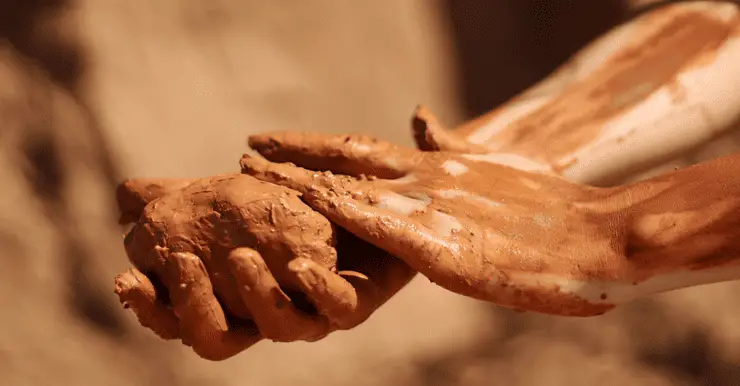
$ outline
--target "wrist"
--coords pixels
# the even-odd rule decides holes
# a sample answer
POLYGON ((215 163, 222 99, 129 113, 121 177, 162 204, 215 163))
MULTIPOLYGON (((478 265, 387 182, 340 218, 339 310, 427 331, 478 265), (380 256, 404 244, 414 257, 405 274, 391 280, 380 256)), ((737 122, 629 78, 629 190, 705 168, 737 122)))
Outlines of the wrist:
POLYGON ((616 189, 610 200, 623 231, 622 241, 624 256, 630 275, 634 277, 633 291, 637 297, 676 289, 740 278, 740 229, 740 184, 735 183, 740 167, 740 157, 726 157, 616 189))

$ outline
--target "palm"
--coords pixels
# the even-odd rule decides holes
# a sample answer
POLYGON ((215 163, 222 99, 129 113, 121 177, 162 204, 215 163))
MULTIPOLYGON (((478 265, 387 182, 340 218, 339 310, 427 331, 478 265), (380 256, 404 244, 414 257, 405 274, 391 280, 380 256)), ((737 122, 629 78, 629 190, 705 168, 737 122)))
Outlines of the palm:
POLYGON ((289 186, 304 193, 304 199, 315 209, 354 234, 400 258, 438 284, 453 291, 507 306, 560 314, 592 314, 604 312, 612 306, 599 290, 599 283, 621 279, 608 276, 615 271, 604 267, 622 263, 619 252, 613 249, 609 229, 604 228, 600 217, 588 209, 599 190, 575 184, 553 176, 519 170, 496 163, 507 161, 501 158, 445 152, 423 152, 397 147, 365 137, 330 136, 285 133, 252 138, 251 144, 266 157, 274 160, 297 159, 303 165, 321 166, 321 157, 326 157, 334 170, 342 169, 361 178, 308 171, 289 164, 277 164, 248 156, 242 159, 243 171, 264 180, 289 186))

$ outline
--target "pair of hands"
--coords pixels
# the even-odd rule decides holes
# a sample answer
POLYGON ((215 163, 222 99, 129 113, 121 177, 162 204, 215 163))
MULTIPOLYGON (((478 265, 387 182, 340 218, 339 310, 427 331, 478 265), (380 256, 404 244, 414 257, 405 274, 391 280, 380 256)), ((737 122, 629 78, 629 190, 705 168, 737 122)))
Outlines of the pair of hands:
POLYGON ((241 160, 242 174, 190 180, 131 180, 121 186, 118 196, 123 222, 137 222, 124 241, 129 258, 137 268, 116 277, 117 291, 123 302, 134 309, 141 323, 166 339, 180 339, 204 358, 216 360, 229 358, 264 338, 276 341, 317 340, 336 330, 352 328, 367 319, 378 307, 410 281, 417 271, 451 291, 516 309, 564 315, 598 315, 615 306, 604 287, 626 278, 623 259, 610 243, 614 234, 606 213, 587 209, 600 199, 597 189, 574 184, 546 172, 524 171, 500 164, 508 161, 494 154, 476 155, 445 151, 429 152, 400 147, 368 137, 287 132, 250 137, 250 145, 266 159, 245 155, 241 160))
MULTIPOLYGON (((122 188, 120 204, 129 221, 138 221, 127 241, 130 260, 147 274, 134 270, 117 278, 118 294, 136 311, 141 321, 165 338, 180 338, 204 357, 224 359, 264 338, 283 341, 318 339, 328 333, 358 324, 413 277, 412 267, 449 290, 515 308, 563 315, 596 315, 636 296, 634 283, 644 283, 642 294, 691 285, 693 276, 684 274, 650 282, 650 264, 667 272, 676 272, 676 263, 650 257, 645 265, 629 260, 631 221, 659 228, 673 224, 650 217, 630 219, 630 207, 643 196, 658 194, 671 179, 637 189, 597 189, 564 181, 552 174, 558 173, 583 183, 614 181, 682 153, 701 142, 735 126, 737 111, 731 85, 737 80, 724 64, 738 53, 730 38, 737 27, 734 5, 706 3, 669 5, 628 23, 583 50, 551 77, 488 115, 452 132, 444 131, 427 111, 421 110, 414 121, 419 148, 428 152, 401 148, 364 137, 282 133, 251 138, 251 143, 268 161, 246 156, 242 161, 244 173, 301 192, 302 199, 289 204, 277 199, 244 195, 219 198, 234 208, 257 208, 238 219, 244 228, 254 226, 279 233, 271 240, 215 238, 234 218, 194 216, 193 212, 213 213, 214 205, 195 199, 203 194, 185 189, 191 183, 211 184, 208 179, 184 181, 132 181, 122 188), (308 211, 349 231, 351 235, 329 223, 311 228, 317 235, 298 240, 281 258, 272 257, 269 247, 281 246, 280 224, 293 213, 308 211), (715 21, 692 26, 704 31, 699 44, 685 49, 668 66, 657 52, 672 49, 676 39, 650 40, 675 26, 672 20, 697 19, 715 21), (662 108, 652 103, 659 91, 674 92, 676 79, 687 74, 701 87, 688 88, 689 96, 662 108), (619 79, 620 88, 592 99, 594 89, 619 79), (316 312, 303 312, 290 288, 308 298, 316 312), (644 89, 644 75, 660 73, 655 92, 644 89), (695 113, 697 104, 714 118, 697 126, 695 113), (722 103, 700 103, 709 95, 723 95, 722 103), (647 119, 634 121, 632 111, 649 111, 647 119), (656 49, 635 51, 643 42, 656 43, 656 49), (679 139, 665 145, 663 132, 679 139), (279 217, 254 217, 255 213, 284 214, 279 217), (172 210, 157 212, 154 205, 170 205, 172 210), (714 63, 697 73, 695 63, 714 63), (630 107, 613 108, 616 98, 630 107), (330 265, 337 251, 339 268, 330 265), (529 160, 513 153, 524 154, 537 159, 529 160), (579 141, 561 141, 563 135, 579 141)), ((258 179, 242 177, 241 190, 251 192, 258 179)), ((695 279, 703 282, 710 276, 729 277, 722 270, 695 279)))

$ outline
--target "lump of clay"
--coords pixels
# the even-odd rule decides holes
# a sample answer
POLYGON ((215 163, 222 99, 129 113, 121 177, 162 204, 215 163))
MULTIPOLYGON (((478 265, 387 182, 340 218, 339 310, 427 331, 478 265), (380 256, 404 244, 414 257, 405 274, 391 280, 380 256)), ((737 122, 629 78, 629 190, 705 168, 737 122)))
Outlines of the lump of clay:
POLYGON ((208 271, 216 296, 230 314, 241 319, 250 319, 250 312, 239 299, 235 282, 226 260, 230 252, 236 247, 246 246, 260 253, 267 266, 286 292, 297 291, 298 285, 288 271, 288 261, 297 258, 307 258, 335 272, 337 262, 334 228, 329 221, 302 202, 297 192, 241 174, 231 174, 191 180, 134 180, 124 185, 123 191, 119 191, 119 203, 123 213, 131 219, 133 210, 127 206, 141 208, 138 220, 125 239, 125 248, 132 263, 144 273, 153 273, 155 278, 168 274, 167 263, 172 264, 169 258, 173 253, 184 252, 197 256, 208 271), (139 196, 140 192, 148 189, 162 196, 155 198, 139 196), (156 184, 160 189, 149 189, 156 184))

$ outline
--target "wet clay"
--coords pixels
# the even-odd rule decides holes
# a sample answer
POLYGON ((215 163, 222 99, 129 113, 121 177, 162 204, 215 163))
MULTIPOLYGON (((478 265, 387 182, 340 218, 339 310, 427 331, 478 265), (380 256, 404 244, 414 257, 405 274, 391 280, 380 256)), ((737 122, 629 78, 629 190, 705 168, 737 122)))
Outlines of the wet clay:
POLYGON ((152 330, 161 338, 167 340, 180 339, 179 323, 177 318, 173 311, 168 307, 168 299, 162 299, 162 294, 157 292, 152 282, 147 277, 137 270, 133 269, 129 270, 116 276, 115 281, 115 291, 118 295, 121 302, 125 308, 132 308, 141 325, 152 330))
MULTIPOLYGON (((205 178, 191 181, 179 189, 176 194, 165 195, 145 207, 137 223, 125 239, 125 247, 128 255, 134 265, 145 271, 162 271, 167 261, 167 254, 174 252, 192 253, 200 258, 211 275, 217 294, 235 316, 247 319, 250 315, 238 297, 226 260, 230 251, 237 246, 248 246, 259 252, 278 281, 293 290, 298 288, 297 282, 286 270, 287 263, 294 258, 306 258, 332 270, 336 268, 337 255, 334 247, 334 233, 330 222, 304 204, 299 198, 297 192, 253 179, 239 174, 205 178)), ((172 180, 174 186, 183 185, 182 180, 172 180)))
MULTIPOLYGON (((393 153, 386 144, 379 144, 384 152, 363 174, 370 176, 378 162, 386 162, 384 170, 403 165, 394 172, 401 177, 390 179, 370 177, 359 178, 309 170, 245 155, 241 160, 244 173, 303 192, 304 200, 332 221, 363 239, 397 256, 436 283, 452 291, 512 308, 561 315, 584 316, 600 314, 634 298, 666 290, 740 277, 739 269, 727 271, 723 266, 737 261, 737 253, 727 254, 729 247, 737 249, 738 227, 728 227, 737 222, 731 214, 740 204, 720 182, 706 200, 685 201, 698 192, 704 180, 720 172, 727 181, 728 162, 738 169, 740 157, 727 160, 616 189, 600 189, 570 182, 560 177, 508 167, 484 156, 446 152, 418 152, 409 158, 410 149, 393 153)), ((283 148, 315 147, 310 143, 295 143, 308 138, 287 133, 260 136, 255 142, 267 139, 283 148)), ((325 143, 343 143, 342 147, 333 151, 330 159, 343 149, 351 149, 352 136, 327 136, 325 143)), ((319 165, 320 154, 313 153, 313 165, 319 165)), ((318 133, 310 141, 319 141, 318 133)))
MULTIPOLYGON (((594 315, 609 309, 615 304, 600 299, 600 295, 576 290, 576 283, 629 280, 619 274, 624 263, 618 245, 612 243, 612 230, 604 219, 588 211, 574 208, 572 203, 590 202, 590 189, 555 177, 525 172, 469 155, 447 152, 423 152, 406 149, 401 152, 388 151, 388 146, 382 144, 383 152, 374 152, 379 156, 366 172, 369 176, 380 161, 385 163, 383 170, 403 165, 394 171, 401 177, 393 179, 357 179, 347 176, 305 170, 288 164, 278 164, 246 155, 242 159, 243 171, 260 179, 303 191, 305 200, 315 209, 354 234, 402 259, 436 283, 455 292, 514 308, 563 315, 594 315), (588 245, 588 258, 581 247, 588 245)), ((311 143, 298 144, 307 136, 276 132, 269 140, 283 148, 317 148, 311 143)), ((326 143, 343 143, 340 149, 352 149, 353 136, 326 137, 326 143)), ((318 133, 310 141, 319 140, 318 133)), ((265 139, 254 137, 251 142, 265 139)))
POLYGON ((242 174, 232 174, 196 179, 143 179, 126 181, 119 188, 117 195, 123 221, 134 218, 137 222, 126 236, 124 243, 130 260, 137 267, 116 277, 116 291, 122 303, 134 311, 142 325, 151 329, 164 339, 180 339, 205 359, 220 360, 232 356, 264 338, 278 341, 319 340, 334 330, 352 328, 367 319, 370 314, 410 280, 415 272, 401 261, 345 232, 338 238, 336 229, 327 219, 301 201, 298 192, 242 174), (341 265, 342 272, 337 272, 338 259, 335 244, 353 258, 341 265), (312 313, 298 307, 301 294, 316 311, 312 313), (162 282, 159 292, 152 281, 162 282))
MULTIPOLYGON (((252 319, 249 304, 242 295, 244 276, 239 273, 260 273, 252 268, 261 262, 264 267, 285 290, 299 290, 302 285, 296 271, 289 268, 289 263, 296 259, 313 262, 331 272, 336 270, 337 255, 334 246, 335 238, 332 225, 300 200, 296 192, 239 174, 189 180, 137 180, 126 182, 119 190, 118 198, 124 215, 129 215, 139 209, 142 203, 154 197, 141 211, 137 222, 127 235, 124 244, 131 262, 142 272, 156 276, 168 290, 175 314, 180 320, 200 324, 199 328, 183 332, 182 340, 197 350, 210 350, 207 333, 218 332, 225 334, 232 333, 225 317, 230 314, 240 320, 252 319), (203 319, 202 314, 216 315, 203 319)), ((151 291, 148 284, 135 286, 141 295, 137 299, 129 288, 132 277, 123 275, 118 278, 118 291, 122 299, 142 310, 151 309, 151 291)), ((273 299, 284 307, 291 301, 284 294, 273 299)), ((244 339, 234 339, 249 343, 249 335, 244 333, 244 339)), ((138 312, 139 319, 143 319, 147 313, 138 312)), ((221 355, 223 349, 219 347, 214 355, 221 355)), ((234 345, 234 351, 242 347, 234 345)))
POLYGON ((265 134, 252 135, 248 140, 250 147, 276 162, 290 162, 312 170, 326 170, 327 162, 332 163, 332 168, 335 172, 350 175, 358 175, 370 168, 375 176, 383 178, 396 178, 403 174, 403 170, 408 169, 413 162, 414 152, 410 152, 405 148, 364 135, 342 136, 326 136, 319 133, 307 132, 285 132, 290 137, 290 141, 277 141, 275 136, 265 134), (399 160, 399 164, 390 165, 384 158, 384 153, 400 153, 405 151, 407 156, 399 160))
POLYGON ((116 190, 116 199, 118 206, 121 210, 119 223, 123 225, 137 221, 145 207, 148 203, 169 193, 182 188, 194 181, 191 179, 166 179, 142 178, 134 180, 127 180, 120 184, 116 190))

